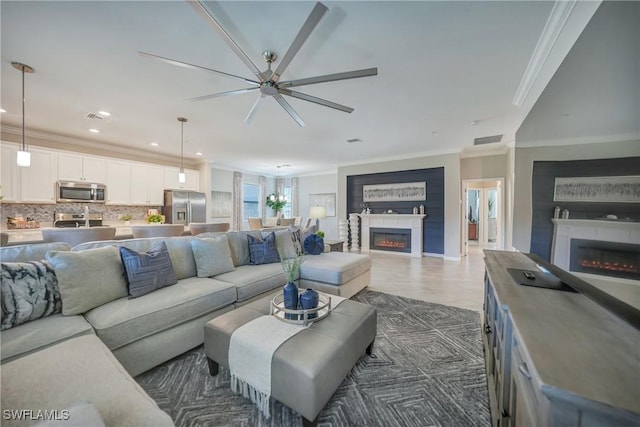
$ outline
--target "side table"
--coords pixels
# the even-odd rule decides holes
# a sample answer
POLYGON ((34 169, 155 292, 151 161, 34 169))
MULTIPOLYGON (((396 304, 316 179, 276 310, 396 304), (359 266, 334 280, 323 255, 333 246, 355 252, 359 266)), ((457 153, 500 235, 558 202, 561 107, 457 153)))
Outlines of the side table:
POLYGON ((324 241, 325 245, 329 245, 329 252, 343 252, 344 240, 329 240, 325 239, 324 241))

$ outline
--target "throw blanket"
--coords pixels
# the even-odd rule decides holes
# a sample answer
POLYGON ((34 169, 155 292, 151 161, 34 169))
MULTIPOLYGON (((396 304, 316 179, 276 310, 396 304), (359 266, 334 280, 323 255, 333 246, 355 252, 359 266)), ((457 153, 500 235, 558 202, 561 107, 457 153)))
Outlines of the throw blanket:
MULTIPOLYGON (((301 325, 285 323, 271 315, 266 315, 257 318, 236 329, 230 338, 229 355, 229 363, 231 378, 231 388, 233 392, 241 394, 255 403, 266 418, 270 418, 271 372, 271 364, 274 353, 282 344, 295 335, 306 328, 301 325)), ((331 311, 346 298, 331 295, 331 311)))

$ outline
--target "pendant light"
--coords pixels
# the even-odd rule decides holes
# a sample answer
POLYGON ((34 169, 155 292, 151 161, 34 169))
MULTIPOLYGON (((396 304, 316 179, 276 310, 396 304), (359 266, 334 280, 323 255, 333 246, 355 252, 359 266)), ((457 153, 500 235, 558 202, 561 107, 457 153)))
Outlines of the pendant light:
POLYGON ((17 165, 23 167, 30 167, 30 154, 27 150, 25 140, 25 73, 33 73, 34 69, 27 65, 17 62, 12 62, 12 66, 18 70, 22 72, 22 142, 21 149, 17 151, 17 165))
POLYGON ((177 120, 182 123, 181 124, 181 157, 180 170, 178 176, 178 182, 181 183, 185 183, 186 181, 186 175, 184 171, 183 162, 183 152, 184 144, 183 133, 184 123, 187 122, 187 118, 183 117, 178 117, 177 120))

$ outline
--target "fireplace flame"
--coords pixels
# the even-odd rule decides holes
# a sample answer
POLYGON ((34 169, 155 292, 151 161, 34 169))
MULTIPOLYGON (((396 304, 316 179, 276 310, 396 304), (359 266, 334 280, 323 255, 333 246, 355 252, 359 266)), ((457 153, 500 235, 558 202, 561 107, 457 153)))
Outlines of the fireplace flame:
POLYGON ((619 272, 632 273, 638 274, 640 272, 638 268, 632 264, 614 262, 612 263, 608 262, 604 262, 597 260, 593 260, 581 259, 579 262, 580 266, 585 268, 596 269, 619 272))

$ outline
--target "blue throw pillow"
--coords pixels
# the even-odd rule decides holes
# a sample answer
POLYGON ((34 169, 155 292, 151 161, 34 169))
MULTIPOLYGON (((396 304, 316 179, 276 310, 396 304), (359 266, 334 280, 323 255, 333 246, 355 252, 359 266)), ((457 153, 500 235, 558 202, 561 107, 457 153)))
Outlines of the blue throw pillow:
POLYGON ((255 265, 280 262, 277 250, 275 233, 271 232, 262 240, 251 235, 247 235, 248 240, 250 263, 251 264, 255 265))
POLYGON ((178 283, 165 241, 153 247, 147 253, 141 253, 123 246, 119 247, 121 258, 124 266, 126 279, 130 298, 135 298, 167 286, 178 283))
POLYGON ((315 234, 311 234, 305 238, 304 243, 304 248, 306 253, 313 255, 318 255, 324 252, 324 243, 323 238, 315 234))

